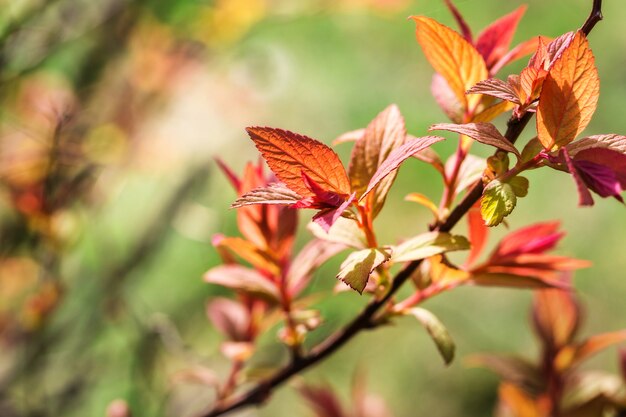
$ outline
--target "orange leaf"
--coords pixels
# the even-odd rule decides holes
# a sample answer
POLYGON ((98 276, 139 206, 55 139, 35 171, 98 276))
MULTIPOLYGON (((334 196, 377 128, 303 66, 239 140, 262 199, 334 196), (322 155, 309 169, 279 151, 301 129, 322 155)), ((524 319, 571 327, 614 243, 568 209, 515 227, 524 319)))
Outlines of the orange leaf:
POLYGON ((304 197, 310 196, 314 194, 304 182, 302 175, 303 172, 328 191, 346 195, 350 193, 350 183, 345 170, 337 154, 326 145, 314 139, 285 130, 265 127, 250 127, 246 130, 271 169, 278 179, 285 183, 291 190, 304 197))
POLYGON ((583 361, 609 347, 626 341, 626 330, 605 333, 592 336, 573 348, 573 351, 569 352, 565 349, 557 356, 556 360, 559 365, 569 367, 577 365, 583 361))
POLYGON ((489 233, 489 228, 485 225, 480 212, 480 204, 476 203, 469 211, 467 216, 468 224, 468 233, 471 246, 470 253, 466 261, 465 265, 468 266, 472 265, 480 256, 487 242, 489 233))
POLYGON ((584 34, 579 31, 552 65, 544 82, 537 111, 537 123, 538 137, 544 147, 549 150, 567 145, 588 125, 596 108, 599 94, 599 80, 594 57, 584 34))
POLYGON ((447 82, 450 88, 465 108, 465 110, 474 109, 481 100, 481 96, 466 97, 465 92, 480 81, 488 78, 488 72, 483 58, 471 44, 455 31, 427 17, 421 16, 411 16, 416 24, 416 37, 422 48, 427 59, 433 67, 447 82))

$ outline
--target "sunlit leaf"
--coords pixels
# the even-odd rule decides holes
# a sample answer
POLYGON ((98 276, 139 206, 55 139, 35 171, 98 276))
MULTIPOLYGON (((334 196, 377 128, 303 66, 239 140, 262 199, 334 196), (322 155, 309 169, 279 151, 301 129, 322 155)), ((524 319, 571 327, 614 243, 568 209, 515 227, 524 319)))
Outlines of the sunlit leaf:
POLYGON ((466 250, 470 248, 470 244, 465 237, 441 232, 429 232, 419 235, 404 242, 394 248, 392 259, 393 262, 403 262, 428 258, 429 257, 451 251, 466 250))
POLYGON ((626 136, 614 134, 606 134, 604 135, 598 135, 586 137, 575 141, 567 145, 567 150, 571 157, 575 157, 579 152, 591 149, 608 149, 622 154, 626 154, 626 136))
POLYGON ((411 16, 416 24, 416 37, 422 48, 427 59, 433 67, 447 82, 449 86, 465 109, 474 109, 480 100, 480 96, 466 97, 465 92, 480 81, 488 78, 488 73, 485 62, 473 45, 456 32, 430 18, 422 16, 411 16))
POLYGON ((431 312, 425 309, 416 307, 409 310, 407 313, 415 317, 426 330, 434 342, 446 365, 450 364, 453 360, 456 347, 448 331, 438 318, 431 312))
POLYGON ((356 249, 362 249, 367 247, 367 240, 361 228, 359 228, 356 222, 350 219, 343 218, 339 218, 328 231, 324 231, 320 226, 314 223, 309 223, 308 227, 311 232, 318 238, 329 242, 340 243, 356 249))
POLYGON ((370 276, 376 268, 389 260, 391 256, 390 252, 383 248, 370 248, 351 253, 345 261, 341 265, 340 271, 337 278, 361 294, 366 286, 370 276))
POLYGON ((350 183, 344 168, 337 154, 324 144, 308 137, 284 130, 265 127, 251 127, 246 129, 258 149, 278 179, 285 183, 291 190, 304 197, 313 195, 312 191, 305 184, 302 174, 306 174, 316 182, 329 191, 345 195, 350 194, 350 183))
POLYGON ((583 131, 590 121, 592 116, 595 111, 599 95, 599 80, 594 58, 586 38, 583 33, 579 31, 556 60, 550 69, 548 75, 544 81, 537 111, 537 122, 538 138, 546 149, 550 150, 564 146, 574 140, 579 133, 583 131))
POLYGON ((369 182, 367 189, 362 195, 359 201, 361 201, 377 186, 389 175, 395 172, 406 159, 437 142, 444 140, 444 138, 435 136, 426 136, 424 137, 416 138, 407 142, 403 145, 393 150, 380 166, 369 182))
POLYGON ((515 154, 520 156, 519 152, 510 141, 501 134, 493 124, 489 123, 478 123, 456 124, 440 123, 442 124, 436 124, 430 127, 429 130, 443 130, 457 133, 468 136, 477 141, 515 154))
POLYGON ((444 0, 446 5, 452 14, 458 25, 464 38, 470 43, 473 43, 473 39, 472 32, 469 26, 463 17, 458 9, 451 0, 444 0))
POLYGON ((521 103, 516 90, 507 82, 496 78, 492 78, 479 82, 467 91, 467 94, 481 94, 486 95, 515 103, 516 104, 521 104, 521 103))
MULTIPOLYGON (((353 191, 358 199, 365 192, 372 177, 394 149, 398 148, 404 144, 407 134, 404 120, 397 106, 391 105, 382 112, 368 125, 362 137, 354 145, 348 171, 353 191)), ((392 172, 378 184, 374 194, 370 199, 374 216, 379 212, 395 179, 396 172, 392 172)))
POLYGON ((512 212, 516 205, 517 199, 512 187, 508 183, 503 183, 498 180, 493 180, 485 187, 481 201, 481 215, 487 226, 496 226, 502 222, 502 220, 512 212))
POLYGON ((302 197, 290 189, 285 184, 279 183, 273 183, 265 187, 253 189, 253 190, 244 194, 231 204, 231 208, 239 208, 247 205, 262 204, 292 205, 299 201, 302 197))

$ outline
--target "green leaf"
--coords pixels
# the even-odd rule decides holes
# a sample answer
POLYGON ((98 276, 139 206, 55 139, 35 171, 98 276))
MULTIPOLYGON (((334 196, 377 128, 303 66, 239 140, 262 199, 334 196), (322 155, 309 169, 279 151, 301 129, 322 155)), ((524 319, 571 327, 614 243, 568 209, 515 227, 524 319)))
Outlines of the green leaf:
POLYGON ((516 205, 517 199, 513 188, 510 184, 504 183, 498 180, 492 180, 484 190, 481 202, 481 215, 487 226, 496 226, 501 223, 504 218, 512 212, 516 205))
POLYGON ((508 181, 508 183, 511 187, 516 197, 522 198, 528 195, 529 182, 527 178, 520 176, 516 176, 508 181))
POLYGON ((390 250, 383 248, 371 248, 354 252, 342 263, 340 271, 337 278, 361 294, 366 286, 372 272, 379 266, 390 259, 391 255, 390 250))
POLYGON ((453 361, 455 350, 455 344, 446 328, 436 316, 428 310, 421 308, 413 308, 406 313, 411 314, 419 321, 429 334, 434 342, 446 365, 448 365, 453 361))
POLYGON ((520 163, 527 163, 542 151, 543 151, 543 146, 536 136, 528 142, 523 149, 521 155, 520 163))
POLYGON ((466 250, 470 248, 470 243, 465 237, 441 232, 428 232, 417 236, 406 241, 394 248, 392 259, 393 262, 403 262, 424 259, 436 255, 451 251, 466 250))

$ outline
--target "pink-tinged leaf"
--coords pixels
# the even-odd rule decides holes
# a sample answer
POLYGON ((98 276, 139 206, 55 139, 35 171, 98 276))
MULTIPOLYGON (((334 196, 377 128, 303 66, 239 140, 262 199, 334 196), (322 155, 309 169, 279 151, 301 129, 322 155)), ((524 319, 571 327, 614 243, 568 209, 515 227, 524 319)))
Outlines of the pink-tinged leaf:
POLYGON ((223 265, 212 268, 204 274, 204 280, 205 282, 222 286, 256 297, 276 302, 280 301, 280 294, 278 289, 274 283, 259 273, 251 269, 238 265, 223 265))
POLYGON ((302 175, 303 172, 326 189, 335 193, 348 195, 350 191, 350 183, 346 172, 337 154, 324 144, 308 137, 284 130, 265 127, 251 127, 246 129, 258 149, 278 179, 285 183, 291 190, 304 197, 313 195, 304 182, 302 175))
MULTIPOLYGON (((413 157, 434 167, 437 171, 443 175, 445 175, 445 168, 443 163, 437 152, 430 148, 426 148, 414 154, 413 153, 413 157)), ((411 141, 417 139, 416 137, 411 135, 407 135, 407 141, 411 141)))
POLYGON ((299 388, 300 393, 310 405, 314 412, 316 417, 348 417, 348 413, 345 413, 338 398, 335 393, 335 391, 328 387, 315 387, 308 385, 304 385, 299 388))
POLYGON ((224 298, 214 298, 207 306, 206 310, 207 316, 212 323, 219 331, 225 335, 232 341, 245 341, 249 340, 248 334, 248 330, 250 323, 250 315, 248 310, 240 303, 230 299, 224 298))
POLYGON ((223 355, 232 361, 237 362, 244 362, 248 360, 253 354, 255 349, 255 344, 248 342, 225 342, 220 345, 220 350, 223 355))
POLYGON ((330 242, 318 239, 314 239, 304 246, 292 261, 287 274, 287 281, 290 295, 294 297, 301 293, 306 287, 310 281, 316 269, 333 256, 346 249, 346 245, 337 243, 330 242))
POLYGON ((302 197, 290 189, 283 183, 272 183, 265 187, 255 189, 244 194, 231 204, 231 208, 238 208, 249 205, 262 204, 292 205, 299 201, 302 197))
POLYGON ((231 168, 226 165, 220 158, 215 158, 215 162, 217 163, 219 167, 227 178, 235 190, 235 191, 239 193, 241 186, 241 181, 231 168))
MULTIPOLYGON (((392 151, 405 143, 407 134, 404 119, 396 105, 390 105, 375 118, 367 127, 362 138, 354 144, 348 171, 352 188, 358 199, 366 191, 369 182, 378 169, 388 157, 392 151)), ((368 200, 374 216, 378 213, 384 204, 387 194, 395 179, 395 172, 383 179, 377 188, 374 195, 368 200)))
POLYGON ((375 269, 390 259, 391 254, 387 249, 381 248, 371 248, 351 253, 341 265, 340 271, 337 276, 337 278, 361 294, 365 288, 371 275, 375 269))
POLYGON ((577 33, 578 32, 568 32, 556 38, 549 43, 546 48, 547 52, 546 62, 544 64, 544 69, 549 70, 557 59, 559 59, 564 51, 567 49, 574 39, 577 33))
POLYGON ((614 134, 607 134, 603 135, 598 135, 586 137, 575 141, 566 146, 571 157, 576 157, 577 154, 582 151, 592 149, 608 149, 622 154, 626 154, 626 136, 614 134))
POLYGON ((622 203, 624 202, 621 196, 622 186, 614 171, 607 166, 586 160, 574 161, 574 163, 579 175, 588 188, 592 190, 602 197, 613 197, 622 203))
POLYGON ((565 47, 551 67, 542 87, 537 110, 537 125, 538 137, 545 149, 551 150, 568 145, 581 132, 586 128, 596 108, 599 96, 599 79, 594 57, 584 33, 578 31, 571 42, 565 47))
POLYGON ((521 228, 509 234, 503 238, 495 250, 493 257, 495 258, 512 257, 527 254, 538 254, 546 252, 555 248, 557 244, 564 235, 564 233, 558 231, 561 224, 557 221, 534 224, 521 228))
POLYGON ((419 152, 437 142, 444 140, 444 138, 435 136, 427 136, 425 137, 416 138, 393 150, 385 161, 380 166, 371 179, 366 190, 360 198, 359 201, 361 201, 385 178, 399 168, 402 163, 413 155, 419 152))
POLYGON ((480 82, 467 91, 467 94, 481 94, 509 101, 516 104, 521 104, 520 99, 514 88, 507 82, 495 78, 491 78, 480 82))
POLYGON ((575 182, 579 196, 579 206, 593 206, 594 202, 593 198, 585 183, 581 177, 566 149, 563 149, 563 153, 566 163, 566 165, 575 182))
POLYGON ((575 165, 585 162, 593 163, 597 165, 603 166, 611 170, 621 185, 622 189, 626 189, 626 155, 607 148, 597 148, 579 151, 574 158, 575 165))
POLYGON ((354 413, 351 415, 354 417, 393 417, 393 414, 389 410, 386 403, 383 398, 375 394, 369 393, 366 386, 366 378, 363 372, 357 370, 354 374, 353 378, 351 395, 354 413))
POLYGON ((337 145, 350 142, 355 142, 361 139, 365 133, 365 129, 355 129, 357 130, 350 131, 342 134, 338 137, 332 142, 333 145, 337 145))
POLYGON ((431 93, 439 106, 450 120, 456 123, 460 123, 463 121, 464 113, 464 104, 458 98, 454 91, 450 87, 448 83, 444 77, 436 73, 433 76, 431 84, 431 93))
POLYGON ((535 292, 533 307, 533 321, 534 329, 545 345, 556 351, 570 343, 573 339, 580 323, 580 306, 574 296, 573 292, 556 289, 547 289, 535 292))
POLYGON ((471 29, 458 9, 451 0, 443 0, 448 8, 456 21, 461 31, 462 36, 471 44, 473 43, 473 38, 471 29))
MULTIPOLYGON (((463 161, 457 177, 457 183, 455 189, 455 193, 458 195, 466 189, 474 185, 477 181, 481 179, 486 165, 485 159, 471 154, 468 154, 463 161)), ((459 154, 455 153, 447 161, 445 167, 447 176, 449 179, 459 154)))
POLYGON ((492 123, 481 123, 451 124, 443 123, 441 124, 436 124, 430 127, 429 130, 444 130, 468 136, 481 143, 496 147, 505 151, 513 153, 519 157, 520 153, 509 140, 502 135, 492 123))
POLYGON ((469 211, 467 216, 468 224, 468 235, 471 246, 469 254, 464 266, 470 266, 476 262, 482 253, 488 240, 489 232, 489 228, 485 225, 480 212, 480 204, 476 203, 469 211))
POLYGON ((353 203, 355 196, 354 192, 346 201, 342 203, 339 207, 333 208, 324 209, 318 213, 313 217, 313 222, 321 226, 324 231, 328 233, 333 224, 338 220, 346 209, 353 203))
POLYGON ((513 12, 499 19, 485 29, 478 37, 476 44, 476 48, 483 57, 488 69, 497 63, 508 50, 519 22, 526 10, 525 4, 513 12))
POLYGON ((588 359, 592 356, 611 346, 622 343, 626 341, 626 330, 619 331, 595 335, 590 337, 581 343, 574 347, 572 354, 563 351, 563 355, 571 357, 570 361, 563 361, 557 357, 556 361, 562 363, 569 363, 569 367, 575 366, 588 359))
POLYGON ((512 49, 507 53, 496 63, 491 67, 490 71, 490 75, 494 75, 498 73, 501 69, 510 63, 522 58, 535 52, 536 51, 540 41, 539 42, 540 37, 538 36, 530 39, 519 44, 512 49))
POLYGON ((418 321, 426 330, 435 344, 446 365, 450 364, 454 358, 456 346, 452 338, 446 328, 438 318, 434 314, 427 310, 422 308, 417 307, 409 310, 406 314, 409 314, 416 318, 418 321))

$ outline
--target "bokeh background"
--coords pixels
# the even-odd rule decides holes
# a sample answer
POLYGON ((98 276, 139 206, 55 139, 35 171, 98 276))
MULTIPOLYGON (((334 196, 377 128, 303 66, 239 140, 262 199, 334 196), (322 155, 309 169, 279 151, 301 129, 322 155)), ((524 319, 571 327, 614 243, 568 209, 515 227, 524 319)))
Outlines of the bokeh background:
MULTIPOLYGON (((430 95, 431 70, 414 38, 414 24, 405 17, 422 13, 455 26, 442 0, 421 0, 0 0, 0 352, 0 416, 102 416, 113 399, 126 399, 135 416, 188 415, 211 401, 211 390, 176 379, 180 372, 201 364, 222 373, 227 366, 218 349, 220 337, 206 319, 205 304, 209 297, 226 292, 201 282, 203 272, 220 262, 210 243, 214 233, 236 234, 235 213, 227 208, 235 195, 212 161, 217 155, 238 171, 257 155, 243 128, 260 124, 289 129, 329 143, 341 133, 363 127, 391 102, 400 106, 411 134, 422 136, 431 124, 446 120, 430 95)), ((366 371, 369 389, 385 398, 396 416, 489 416, 496 398, 497 378, 486 371, 466 367, 462 358, 476 352, 518 352, 530 357, 537 352, 529 325, 529 291, 463 288, 426 303, 448 327, 458 344, 458 359, 446 369, 424 331, 411 320, 361 336, 324 363, 303 375, 307 381, 329 383, 347 399, 355 367, 366 371)), ((595 267, 576 273, 575 282, 588 313, 582 334, 625 328, 626 219, 623 204, 598 198, 595 208, 579 209, 574 184, 566 174, 543 170, 530 173, 531 189, 509 220, 512 229, 541 220, 561 219, 568 234, 560 249, 561 254, 592 260, 595 267)), ((624 106, 626 98, 626 10, 619 0, 606 0, 604 18, 590 37, 602 80, 599 107, 587 133, 626 133, 624 106)), ((457 0, 457 4, 476 33, 488 23, 524 3, 529 5, 514 42, 539 34, 553 37, 580 26, 590 11, 590 0, 457 0)), ((426 210, 402 199, 415 190, 438 199, 441 186, 437 173, 417 161, 407 161, 376 224, 381 241, 391 243, 422 231, 430 218, 426 210)), ((356 313, 366 300, 353 292, 330 296, 340 258, 320 269, 313 288, 329 295, 318 304, 327 321, 312 337, 317 341, 356 313)), ((275 393, 264 409, 241 411, 240 416, 290 417, 312 415, 295 391, 287 386, 275 393)), ((283 354, 274 332, 268 332, 253 363, 261 370, 277 364, 283 354)), ((609 350, 588 365, 616 370, 616 352, 609 350)), ((454 140, 434 146, 443 156, 452 153, 454 140)), ((350 145, 339 145, 336 150, 347 163, 350 145)), ((492 234, 492 245, 505 231, 503 226, 492 234)), ((508 67, 501 75, 517 71, 521 64, 508 67)), ((475 152, 488 156, 490 150, 475 146, 475 152)), ((310 236, 302 226, 300 245, 310 236)))

